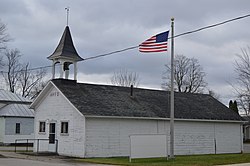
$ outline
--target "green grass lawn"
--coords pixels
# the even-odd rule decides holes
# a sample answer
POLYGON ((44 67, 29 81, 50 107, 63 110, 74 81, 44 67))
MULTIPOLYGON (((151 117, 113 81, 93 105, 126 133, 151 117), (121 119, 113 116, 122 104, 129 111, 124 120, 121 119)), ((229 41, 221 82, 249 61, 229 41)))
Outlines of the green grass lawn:
POLYGON ((103 158, 98 158, 80 159, 76 159, 77 161, 82 162, 89 162, 103 164, 123 165, 128 166, 180 166, 207 166, 220 165, 227 164, 246 163, 250 162, 250 153, 247 153, 243 154, 228 154, 208 155, 202 155, 182 156, 176 156, 175 159, 171 160, 167 160, 164 158, 144 159, 133 159, 131 164, 128 158, 127 157, 103 158))

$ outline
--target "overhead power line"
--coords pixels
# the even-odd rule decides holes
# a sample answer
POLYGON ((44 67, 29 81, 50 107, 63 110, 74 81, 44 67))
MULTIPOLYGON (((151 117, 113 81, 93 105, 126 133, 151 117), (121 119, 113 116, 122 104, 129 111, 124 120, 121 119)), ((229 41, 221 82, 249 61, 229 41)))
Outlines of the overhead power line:
MULTIPOLYGON (((250 16, 250 14, 246 14, 248 15, 245 15, 231 19, 218 23, 210 25, 190 31, 179 34, 174 36, 173 38, 175 38, 186 35, 194 33, 207 29, 215 27, 221 25, 234 21, 242 19, 250 16)), ((138 46, 134 46, 124 49, 123 49, 116 51, 104 54, 101 54, 97 56, 94 56, 86 58, 83 60, 88 60, 97 58, 106 56, 121 52, 122 52, 134 49, 139 47, 139 44, 138 46)), ((167 38, 170 39, 171 39, 171 37, 167 38)))
POLYGON ((130 47, 123 49, 115 51, 108 53, 102 54, 95 56, 89 57, 84 59, 84 61, 88 60, 102 57, 114 54, 122 52, 133 49, 140 47, 138 46, 133 46, 131 47, 130 47))
MULTIPOLYGON (((26 70, 19 70, 15 72, 23 72, 28 71, 39 70, 52 67, 53 66, 49 65, 47 66, 43 66, 34 68, 26 69, 28 70, 24 69, 26 70)), ((0 73, 9 73, 6 71, 0 71, 0 73)))
POLYGON ((174 36, 174 38, 179 37, 181 36, 190 34, 194 33, 207 29, 222 25, 230 22, 242 19, 250 16, 250 14, 248 14, 243 16, 242 16, 231 19, 218 23, 207 26, 194 30, 179 34, 174 36))
MULTIPOLYGON (((175 35, 173 38, 176 38, 182 36, 187 35, 198 32, 203 30, 208 29, 225 24, 231 22, 235 21, 249 17, 250 17, 250 14, 246 14, 246 15, 241 16, 227 20, 217 23, 213 24, 200 28, 190 31, 175 35)), ((108 53, 100 54, 98 55, 85 58, 84 61, 85 61, 98 58, 105 57, 114 54, 130 50, 132 50, 139 47, 139 45, 135 46, 133 46, 126 48, 114 51, 108 53)), ((43 66, 41 67, 31 68, 26 71, 29 71, 41 69, 53 67, 51 66, 43 66)), ((0 71, 2 73, 8 73, 5 71, 0 71)), ((171 39, 171 37, 170 37, 167 39, 171 39)), ((18 72, 23 72, 21 71, 20 71, 18 72)))

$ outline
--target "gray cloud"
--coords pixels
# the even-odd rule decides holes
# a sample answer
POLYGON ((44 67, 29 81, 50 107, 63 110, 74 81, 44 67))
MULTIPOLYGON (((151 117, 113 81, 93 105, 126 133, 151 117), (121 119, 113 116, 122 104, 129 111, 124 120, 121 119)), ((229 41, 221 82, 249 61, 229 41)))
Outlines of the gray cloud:
MULTIPOLYGON (((70 6, 70 18, 69 23, 74 42, 79 54, 84 58, 114 51, 136 45, 159 32, 170 29, 170 18, 175 16, 175 33, 178 34, 192 30, 249 13, 250 2, 246 0, 239 1, 235 0, 222 0, 218 1, 214 0, 195 0, 191 1, 187 0, 177 0, 173 1, 159 0, 154 1, 150 0, 129 0, 125 1, 109 0, 76 0, 72 1, 64 0, 39 0, 35 1, 25 0, 11 0, 1 2, 0 9, 0 19, 7 24, 9 33, 15 40, 9 44, 9 47, 20 49, 23 55, 23 61, 29 61, 33 67, 48 65, 51 63, 47 58, 55 49, 60 39, 66 24, 66 14, 65 7, 70 6)), ((240 52, 240 48, 249 45, 250 41, 250 31, 247 29, 250 24, 250 18, 246 18, 238 21, 200 32, 180 37, 175 39, 175 53, 197 58, 207 74, 206 78, 210 89, 214 89, 220 93, 224 102, 233 96, 227 82, 234 79, 234 68, 233 63, 236 57, 235 54, 240 52)), ((107 83, 109 77, 113 72, 123 68, 140 73, 141 83, 141 87, 159 88, 162 82, 161 78, 164 70, 164 64, 169 63, 170 59, 170 53, 142 54, 135 49, 129 51, 97 59, 81 62, 79 64, 79 80, 88 82, 107 83)))

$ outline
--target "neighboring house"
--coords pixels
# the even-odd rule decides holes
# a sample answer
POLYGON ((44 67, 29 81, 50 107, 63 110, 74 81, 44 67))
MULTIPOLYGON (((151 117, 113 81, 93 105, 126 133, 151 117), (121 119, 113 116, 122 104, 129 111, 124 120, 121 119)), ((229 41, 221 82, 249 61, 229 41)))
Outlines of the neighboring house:
POLYGON ((242 115, 242 117, 244 120, 243 129, 244 141, 249 142, 250 140, 250 117, 246 115, 242 115))
POLYGON ((15 143, 16 138, 17 139, 34 139, 34 110, 28 108, 31 103, 31 101, 27 99, 5 90, 0 89, 0 144, 6 144, 15 143))
MULTIPOLYGON (((31 105, 35 112, 35 118, 34 122, 35 126, 34 134, 36 139, 49 139, 49 140, 35 143, 34 151, 56 151, 61 155, 80 157, 98 157, 129 156, 130 150, 130 135, 139 134, 165 134, 169 135, 170 99, 169 92, 165 91, 134 88, 77 83, 77 62, 82 60, 75 49, 68 26, 67 26, 57 47, 53 54, 48 57, 52 62, 52 79, 41 92, 31 105), (74 80, 68 80, 69 76, 69 65, 74 64, 74 80), (55 79, 55 66, 58 62, 61 67, 59 67, 60 79, 55 79)), ((209 95, 203 94, 179 93, 175 93, 175 122, 174 127, 175 133, 174 137, 175 141, 174 147, 176 155, 199 154, 236 153, 242 152, 243 148, 242 121, 239 115, 209 95)))

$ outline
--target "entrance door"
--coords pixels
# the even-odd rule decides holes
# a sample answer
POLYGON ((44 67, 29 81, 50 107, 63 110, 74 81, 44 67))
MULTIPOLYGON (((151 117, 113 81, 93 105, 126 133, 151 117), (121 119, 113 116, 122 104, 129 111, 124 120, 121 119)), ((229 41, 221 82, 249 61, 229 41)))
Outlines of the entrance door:
POLYGON ((56 123, 50 123, 49 126, 49 151, 51 152, 55 152, 56 150, 56 140, 55 142, 56 134, 56 123))
POLYGON ((55 130, 55 123, 50 123, 49 130, 49 144, 54 144, 55 142, 55 133, 56 135, 55 130))

